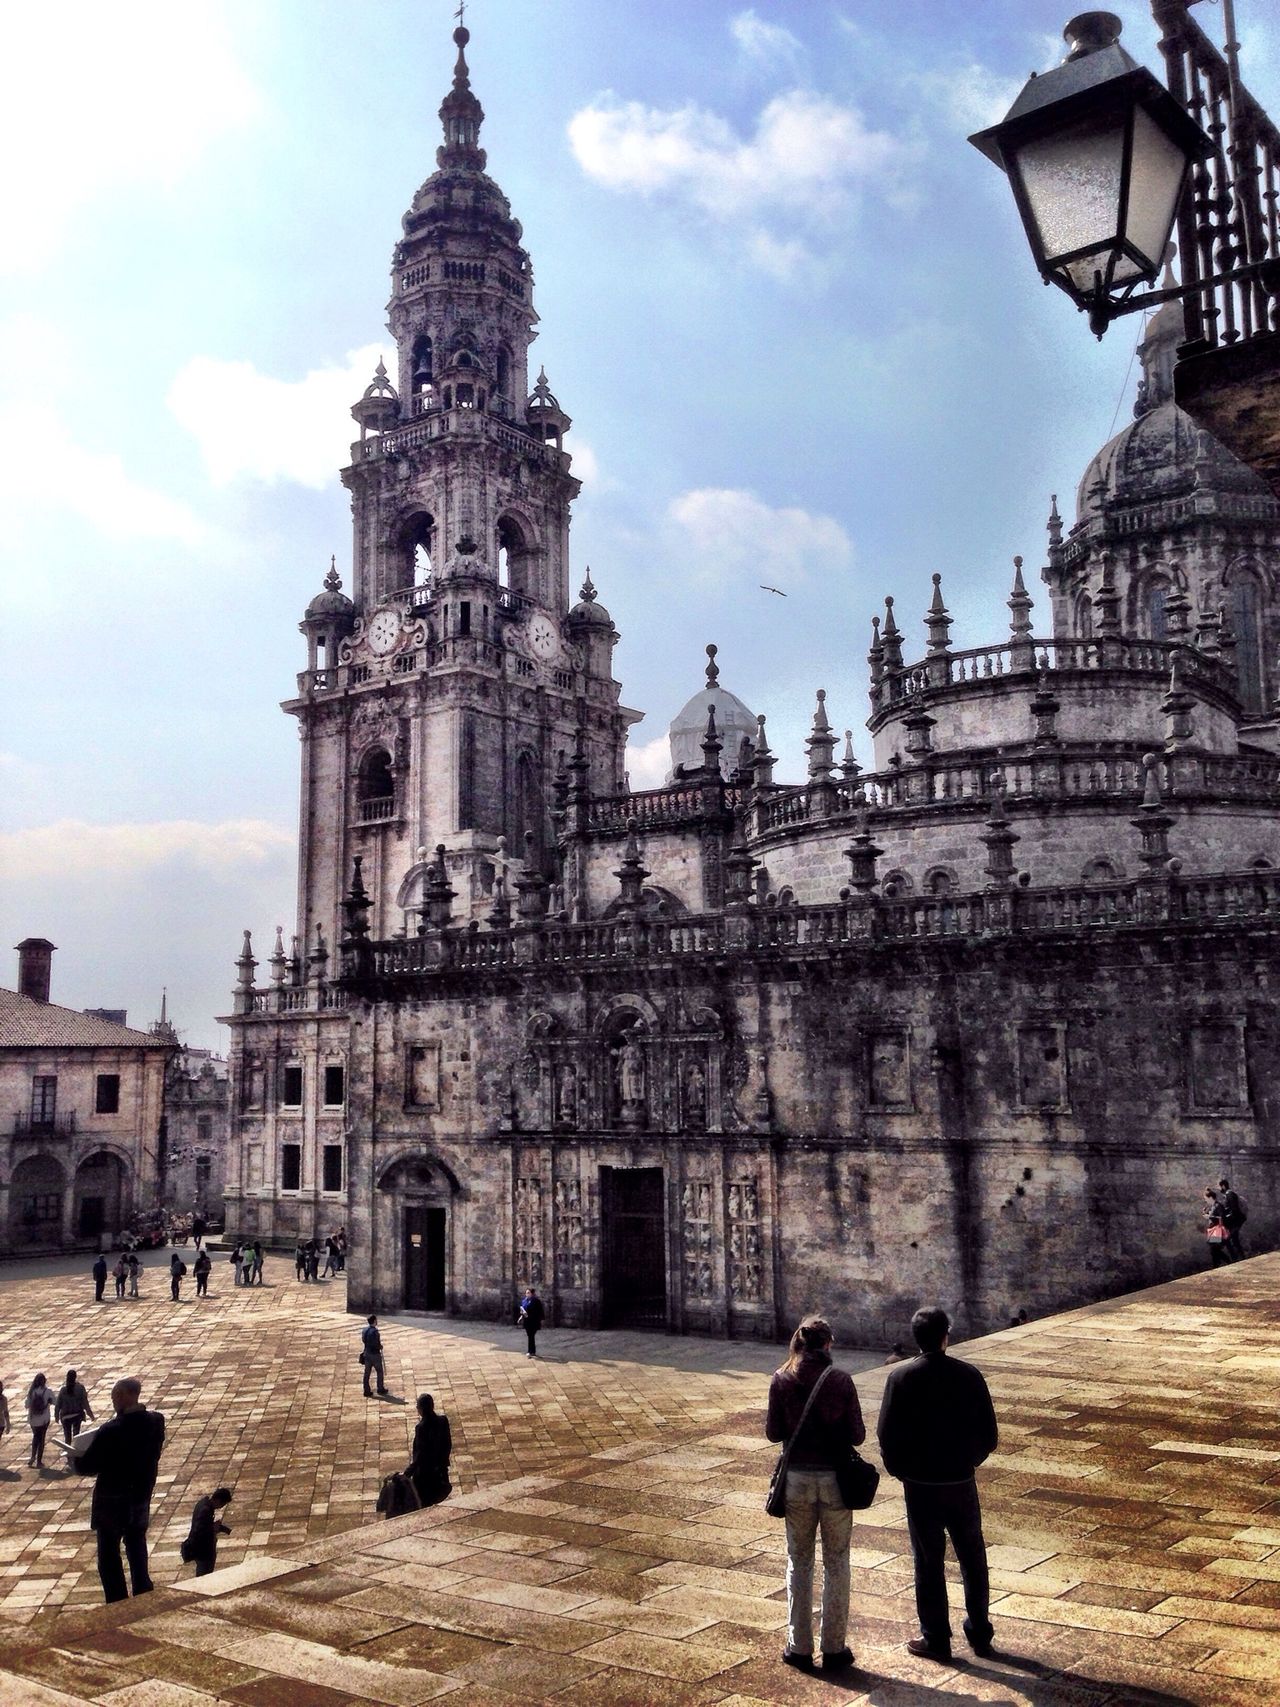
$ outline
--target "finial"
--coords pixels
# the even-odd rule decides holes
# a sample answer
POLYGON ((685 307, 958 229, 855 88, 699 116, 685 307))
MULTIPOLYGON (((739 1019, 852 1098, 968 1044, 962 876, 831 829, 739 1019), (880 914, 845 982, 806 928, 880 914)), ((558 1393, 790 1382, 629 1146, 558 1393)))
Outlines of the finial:
POLYGON ((820 688, 816 690, 816 703, 813 721, 813 730, 826 733, 830 728, 830 723, 825 708, 825 702, 826 696, 825 689, 820 688))
POLYGON ((1022 574, 1023 560, 1022 555, 1014 555, 1013 560, 1015 571, 1015 576, 1013 587, 1014 593, 1025 593, 1026 589, 1022 574))
POLYGON ((597 593, 591 578, 590 570, 588 565, 580 594, 581 601, 590 604, 596 600, 597 593))
POLYGON ((1160 806, 1162 799, 1159 772, 1159 758, 1154 752, 1148 752, 1142 756, 1142 763, 1145 775, 1142 806, 1160 806))
POLYGON ((718 648, 715 644, 707 644, 706 651, 708 662, 706 669, 706 680, 708 688, 714 688, 718 682, 719 670, 715 662, 718 648))
POLYGON ((930 608, 933 613, 942 613, 945 609, 941 591, 941 572, 934 572, 932 576, 933 593, 930 608))
POLYGON ((324 589, 331 592, 340 591, 342 583, 336 568, 336 554, 332 554, 330 569, 326 575, 324 582, 324 589))
POLYGON ((898 633, 896 621, 893 615, 894 598, 890 595, 886 595, 885 600, 886 613, 884 623, 884 632, 886 636, 898 633))
POLYGON ((943 661, 933 664, 930 679, 931 685, 946 685, 948 673, 945 658, 949 651, 949 641, 951 622, 941 591, 941 573, 935 572, 932 576, 933 591, 930 605, 925 618, 928 635, 928 652, 932 658, 943 661))

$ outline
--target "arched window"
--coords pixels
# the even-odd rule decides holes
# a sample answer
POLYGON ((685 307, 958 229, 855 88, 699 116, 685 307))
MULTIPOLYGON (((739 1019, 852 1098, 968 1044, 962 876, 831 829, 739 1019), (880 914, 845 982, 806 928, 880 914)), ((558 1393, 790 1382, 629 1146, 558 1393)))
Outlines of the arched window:
POLYGON ((1143 622, 1147 637, 1155 641, 1164 641, 1168 638, 1167 603, 1169 588, 1167 582, 1159 580, 1148 583, 1144 591, 1143 602, 1143 622))
POLYGON ((959 888, 955 874, 947 868, 936 867, 925 874, 922 886, 924 893, 933 896, 945 896, 953 893, 959 888))
POLYGON ((1077 637, 1086 640, 1091 639, 1093 630, 1092 600, 1087 593, 1081 593, 1077 600, 1075 610, 1075 628, 1077 637))
POLYGON ((424 333, 415 338, 412 355, 411 393, 417 397, 431 385, 433 373, 433 348, 430 336, 424 333))
POLYGON ((1273 869, 1273 862, 1265 856, 1259 855, 1250 861, 1249 865, 1249 869, 1259 872, 1273 869))
POLYGON ((400 525, 395 538, 398 560, 395 566, 394 590, 419 585, 429 580, 432 572, 432 557, 435 546, 435 525, 433 516, 423 511, 414 513, 400 525))
POLYGON ((519 522, 510 515, 504 515, 498 521, 496 531, 496 550, 499 584, 527 596, 536 596, 536 588, 532 585, 535 556, 533 548, 519 522))
POLYGON ((1082 873, 1082 880, 1087 883, 1110 883, 1118 880, 1121 874, 1114 862, 1106 858, 1096 858, 1087 863, 1082 873))
POLYGON ((385 748, 375 747, 367 752, 361 762, 357 778, 357 804, 359 817, 365 821, 390 818, 394 815, 395 787, 391 756, 385 748))
POLYGON ((910 895, 913 889, 912 881, 906 873, 896 869, 886 874, 881 885, 883 894, 890 899, 904 897, 910 895))
POLYGON ((1235 575, 1231 585, 1230 619, 1236 645, 1236 666, 1238 691, 1242 706, 1248 711, 1259 712, 1265 710, 1265 684, 1263 663, 1262 600, 1258 582, 1252 574, 1245 572, 1235 575))

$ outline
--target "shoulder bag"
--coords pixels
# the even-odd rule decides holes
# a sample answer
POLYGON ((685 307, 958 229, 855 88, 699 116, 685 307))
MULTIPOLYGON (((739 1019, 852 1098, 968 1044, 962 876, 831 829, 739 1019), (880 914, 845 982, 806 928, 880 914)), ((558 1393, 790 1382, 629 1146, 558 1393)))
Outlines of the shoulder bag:
POLYGON ((802 1428, 817 1395, 833 1366, 829 1365, 814 1384, 803 1408, 799 1421, 784 1445, 774 1469, 764 1505, 766 1515, 777 1518, 786 1517, 786 1476, 792 1447, 802 1428))
POLYGON ((880 1474, 873 1464, 860 1456, 856 1449, 851 1448, 848 1460, 836 1466, 835 1471, 842 1501, 847 1508, 854 1511, 868 1509, 875 1499, 880 1480, 880 1474))

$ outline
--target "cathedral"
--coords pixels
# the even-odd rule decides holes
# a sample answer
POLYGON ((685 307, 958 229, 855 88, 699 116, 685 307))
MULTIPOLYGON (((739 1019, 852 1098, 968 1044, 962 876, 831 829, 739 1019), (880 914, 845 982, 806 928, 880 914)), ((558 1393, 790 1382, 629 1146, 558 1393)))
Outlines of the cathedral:
POLYGON ((507 199, 489 175, 462 27, 435 170, 414 196, 391 260, 395 378, 381 366, 352 410, 358 432, 344 473, 355 525, 348 593, 334 565, 301 620, 306 662, 286 707, 302 736, 297 933, 257 956, 246 932, 233 1004, 227 1228, 278 1242, 348 1227, 350 1306, 506 1318, 527 1282, 543 1290, 552 1322, 775 1338, 815 1307, 858 1343, 892 1343, 922 1299, 944 1304, 966 1334, 1173 1275, 1205 1262, 1200 1190, 1226 1172, 1249 1201, 1252 1248, 1275 1236, 1280 1037, 1272 980, 1280 977, 1280 757, 1280 500, 1176 408, 1171 387, 1181 310, 1163 307, 1146 330, 1136 417, 1088 466, 1069 522, 1052 503, 1040 597, 1015 559, 1006 635, 976 650, 953 648, 941 577, 923 591, 918 645, 891 599, 871 624, 868 685, 874 768, 864 773, 818 690, 803 764, 788 781, 760 716, 722 685, 714 646, 702 684, 671 726, 671 775, 663 788, 631 792, 623 763, 631 712, 612 673, 617 630, 590 579, 570 572, 571 420, 528 355, 536 332, 532 265, 507 199))

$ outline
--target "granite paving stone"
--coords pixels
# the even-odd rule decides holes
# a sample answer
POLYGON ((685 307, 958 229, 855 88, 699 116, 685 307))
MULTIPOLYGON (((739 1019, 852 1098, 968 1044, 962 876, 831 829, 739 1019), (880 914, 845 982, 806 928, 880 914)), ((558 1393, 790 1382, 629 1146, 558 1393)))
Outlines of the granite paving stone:
MULTIPOLYGON (((118 1341, 97 1381, 132 1366, 167 1395, 173 1449, 157 1499, 156 1594, 122 1607, 97 1607, 85 1487, 61 1477, 0 1482, 0 1701, 185 1703, 216 1699, 249 1707, 314 1707, 456 1699, 470 1707, 580 1701, 595 1707, 750 1707, 757 1702, 900 1707, 981 1700, 1016 1707, 1280 1707, 1280 1475, 1274 1408, 1280 1257, 1266 1256, 955 1347, 988 1373, 1007 1443, 981 1474, 999 1652, 980 1662, 959 1642, 952 1667, 915 1660, 901 1645, 916 1628, 901 1489, 887 1478, 876 1506, 855 1518, 851 1637, 859 1667, 838 1681, 801 1676, 777 1663, 785 1618, 783 1530, 759 1511, 772 1451, 759 1437, 766 1381, 780 1348, 629 1335, 550 1332, 536 1366, 484 1324, 394 1320, 395 1370, 438 1394, 459 1438, 458 1493, 444 1506, 385 1523, 370 1517, 379 1477, 408 1457, 409 1409, 362 1401, 339 1289, 301 1289, 199 1318, 215 1342, 208 1348, 158 1310, 155 1340, 118 1341), (175 1592, 176 1544, 192 1492, 234 1481, 232 1568, 175 1592), (270 1403, 272 1360, 292 1376, 295 1341, 311 1359, 329 1357, 327 1397, 299 1370, 286 1403, 270 1403), (231 1416, 218 1400, 222 1358, 252 1399, 252 1364, 264 1383, 261 1402, 231 1416), (234 1347, 251 1326, 256 1335, 236 1367, 234 1347)), ((128 1311, 98 1315, 56 1277, 16 1282, 26 1320, 48 1324, 42 1361, 89 1363, 77 1335, 127 1329, 128 1311)), ((885 1367, 850 1356, 867 1416, 875 1417, 885 1367)))

